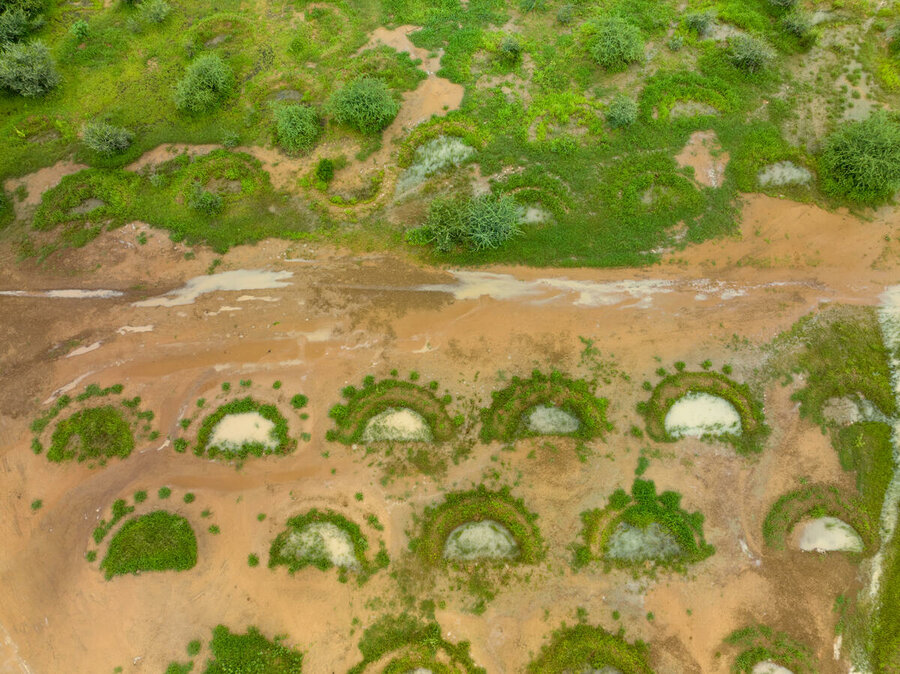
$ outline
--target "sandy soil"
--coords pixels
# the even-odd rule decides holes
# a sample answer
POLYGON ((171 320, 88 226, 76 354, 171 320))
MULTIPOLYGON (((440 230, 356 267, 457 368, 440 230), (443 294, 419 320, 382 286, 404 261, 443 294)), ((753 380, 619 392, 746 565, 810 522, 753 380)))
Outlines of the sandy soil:
POLYGON ((547 565, 499 590, 483 615, 471 614, 472 597, 454 591, 440 594, 448 603, 436 613, 447 638, 471 640, 474 659, 490 672, 519 672, 551 631, 584 606, 590 621, 647 641, 659 672, 727 672, 728 658, 715 656, 729 631, 755 621, 783 630, 815 649, 821 672, 847 672, 847 663, 833 658, 834 597, 856 592, 860 570, 844 556, 770 552, 761 545, 761 523, 770 503, 803 477, 853 486, 821 431, 800 421, 789 390, 773 384, 764 400, 773 435, 764 454, 755 462, 740 458, 728 447, 689 438, 663 448, 646 473, 662 489, 678 489, 685 507, 706 514, 706 536, 718 552, 686 574, 634 581, 627 572, 569 571, 569 546, 580 532, 579 512, 603 505, 614 488, 630 485, 643 441, 629 435, 645 381, 661 363, 731 362, 739 379, 760 365, 759 346, 825 302, 875 303, 879 292, 897 280, 900 255, 892 240, 900 231, 900 216, 888 209, 866 221, 768 197, 749 197, 745 206, 741 236, 672 253, 658 267, 630 270, 492 268, 474 276, 424 268, 390 255, 359 254, 273 240, 231 250, 218 270, 262 269, 291 272, 286 286, 252 291, 219 290, 178 306, 134 306, 202 276, 214 255, 200 250, 195 260, 184 261, 182 248, 157 231, 145 246, 134 246, 140 223, 103 235, 83 249, 64 253, 43 267, 15 263, 12 248, 0 247, 0 290, 111 288, 124 294, 100 300, 0 296, 0 475, 0 670, 15 672, 157 672, 220 622, 238 630, 252 624, 307 651, 307 672, 342 672, 358 660, 356 618, 365 626, 384 612, 399 609, 394 582, 382 571, 361 587, 310 568, 294 575, 266 568, 268 546, 289 517, 313 507, 333 507, 361 524, 373 546, 382 538, 393 560, 403 562, 413 519, 445 489, 464 488, 497 475, 536 512, 549 549, 547 565), (476 443, 470 455, 437 479, 416 474, 386 482, 361 450, 325 442, 329 407, 340 400, 340 387, 397 369, 440 381, 455 397, 450 411, 469 414, 511 375, 555 367, 578 372, 581 337, 588 338, 631 379, 600 386, 616 429, 583 464, 567 439, 521 441, 512 453, 476 443), (29 424, 55 392, 73 383, 125 384, 125 395, 140 395, 162 436, 102 469, 53 464, 31 454, 29 424), (174 488, 167 506, 191 520, 198 534, 199 562, 192 571, 105 579, 84 557, 98 518, 107 517, 112 500, 145 488, 152 494, 139 513, 158 503, 153 495, 162 484, 174 488), (291 434, 311 433, 291 456, 248 460, 242 469, 173 452, 166 438, 183 435, 178 420, 196 409, 196 398, 221 396, 221 382, 252 379, 249 391, 274 402, 287 414, 291 434), (296 391, 310 396, 305 422, 287 402, 296 391), (363 525, 370 512, 386 526, 382 533, 363 525), (249 553, 261 555, 260 567, 247 566, 249 553), (190 506, 180 498, 188 490, 198 497, 190 506), (219 536, 206 533, 211 521, 222 528, 219 536), (44 507, 33 513, 29 504, 39 497, 44 507), (735 347, 732 335, 750 342, 735 347))
POLYGON ((717 187, 721 185, 724 178, 724 172, 730 159, 728 153, 723 151, 714 131, 696 131, 690 137, 687 143, 680 153, 674 157, 680 167, 692 167, 694 171, 694 178, 700 184, 706 187, 717 187))

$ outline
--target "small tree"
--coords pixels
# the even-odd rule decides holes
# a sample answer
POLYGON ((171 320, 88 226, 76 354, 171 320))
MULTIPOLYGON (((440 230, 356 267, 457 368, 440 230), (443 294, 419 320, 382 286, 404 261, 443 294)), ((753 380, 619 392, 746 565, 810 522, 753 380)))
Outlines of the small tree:
POLYGON ((217 54, 206 54, 199 57, 190 64, 186 70, 185 75, 176 85, 174 98, 176 106, 179 110, 193 114, 202 114, 207 113, 220 106, 225 99, 231 94, 234 84, 234 75, 230 67, 217 54))
POLYGON ((624 70, 629 64, 636 62, 643 58, 644 45, 640 30, 620 17, 611 17, 596 23, 596 30, 589 44, 589 50, 594 60, 605 69, 612 71, 624 70))
POLYGON ((0 46, 10 43, 19 42, 29 33, 32 28, 32 23, 25 11, 19 8, 14 8, 4 11, 0 16, 0 46))
POLYGON ((876 203, 889 199, 900 187, 900 126, 896 119, 883 112, 877 112, 864 121, 845 123, 827 138, 819 162, 823 183, 825 193, 863 203, 876 203))
POLYGON ((289 104, 276 107, 274 113, 276 128, 276 133, 279 145, 288 152, 295 153, 308 151, 313 147, 321 131, 321 125, 317 114, 311 107, 297 104, 289 104))
POLYGON ((369 77, 362 77, 355 80, 334 94, 331 100, 330 107, 336 121, 349 126, 367 134, 374 134, 380 132, 396 117, 400 106, 393 98, 386 84, 381 80, 369 77))
POLYGON ((0 86, 24 97, 34 97, 43 95, 58 86, 60 78, 48 48, 40 40, 26 44, 8 44, 0 53, 0 86))
POLYGON ((133 137, 132 132, 127 129, 115 126, 103 121, 94 121, 84 125, 82 133, 82 140, 89 149, 101 155, 111 156, 126 151, 131 144, 133 137))
POLYGON ((614 128, 618 128, 630 126, 636 121, 638 112, 638 105, 634 100, 622 94, 618 94, 611 102, 606 111, 606 118, 609 124, 614 128))
POLYGON ((728 58, 734 66, 746 72, 755 73, 765 69, 770 63, 774 57, 772 50, 766 43, 755 37, 748 35, 736 35, 729 40, 728 51, 728 58))

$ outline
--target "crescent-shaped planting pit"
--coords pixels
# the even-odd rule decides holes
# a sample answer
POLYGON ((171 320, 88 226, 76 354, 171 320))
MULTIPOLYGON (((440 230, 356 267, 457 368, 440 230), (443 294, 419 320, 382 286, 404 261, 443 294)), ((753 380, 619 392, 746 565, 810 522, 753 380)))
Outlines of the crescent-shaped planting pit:
POLYGON ((666 376, 654 388, 649 401, 639 403, 638 409, 645 417, 648 434, 656 441, 673 442, 684 436, 714 438, 732 444, 740 454, 760 453, 769 430, 764 421, 762 405, 754 398, 749 388, 715 372, 701 371, 697 372, 680 372, 666 376))
POLYGON ((442 503, 429 507, 424 514, 421 536, 411 544, 423 561, 429 565, 503 562, 508 563, 531 564, 541 559, 544 553, 541 535, 535 523, 536 515, 528 510, 522 501, 513 498, 507 489, 492 491, 480 486, 472 491, 449 493, 442 503))
POLYGON ((286 528, 274 540, 270 549, 269 567, 274 568, 280 565, 287 566, 291 573, 311 566, 321 570, 337 568, 341 577, 353 572, 362 582, 389 562, 383 545, 372 562, 365 556, 370 544, 359 526, 337 512, 313 509, 306 513, 289 519, 286 528))
POLYGON ((187 519, 177 514, 162 510, 158 510, 127 520, 111 540, 105 557, 100 566, 108 580, 117 575, 134 574, 151 571, 184 570, 193 568, 197 561, 197 543, 194 531, 187 519))
POLYGON ((764 624, 746 626, 733 632, 725 640, 726 646, 737 651, 730 671, 741 674, 812 674, 819 671, 814 652, 804 644, 797 641, 784 632, 776 632, 764 624))
POLYGON ((434 393, 438 388, 437 382, 431 382, 427 387, 393 378, 376 382, 373 376, 365 377, 361 390, 349 385, 341 391, 347 402, 333 406, 328 415, 335 421, 336 427, 327 432, 327 439, 349 444, 360 443, 373 443, 444 442, 454 437, 462 418, 451 419, 444 408, 452 401, 449 393, 439 398, 434 393))
POLYGON ((577 568, 598 560, 609 566, 629 567, 637 571, 651 572, 657 567, 683 570, 687 564, 699 562, 713 554, 716 550, 705 541, 703 533, 704 516, 698 512, 691 513, 680 507, 681 495, 670 490, 657 495, 655 483, 636 478, 630 495, 620 488, 612 494, 606 507, 582 513, 583 528, 581 533, 582 541, 574 546, 575 556, 573 565, 577 568))
POLYGON ((573 627, 563 627, 552 634, 550 642, 544 645, 538 655, 527 667, 527 674, 566 674, 570 673, 587 674, 652 674, 653 671, 648 662, 648 649, 644 643, 630 644, 620 635, 613 635, 601 628, 584 624, 580 624, 573 627))
POLYGON ((241 460, 251 455, 257 457, 273 454, 283 455, 293 451, 297 444, 289 439, 287 421, 275 405, 262 403, 250 397, 245 397, 222 405, 204 419, 197 434, 197 442, 193 452, 197 455, 224 460, 241 460))
POLYGON ((570 436, 587 439, 603 435, 612 428, 606 417, 607 399, 594 397, 588 382, 569 378, 556 371, 547 376, 536 370, 529 379, 514 377, 507 388, 492 393, 492 405, 481 412, 482 424, 481 437, 486 443, 492 440, 511 441, 519 437, 546 435, 570 436))

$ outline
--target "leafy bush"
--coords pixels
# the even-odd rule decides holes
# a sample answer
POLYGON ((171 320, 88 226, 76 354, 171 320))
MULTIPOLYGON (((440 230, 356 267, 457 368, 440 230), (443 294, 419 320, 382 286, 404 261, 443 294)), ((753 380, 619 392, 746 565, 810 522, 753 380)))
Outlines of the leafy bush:
POLYGON ((624 95, 619 94, 610 103, 606 111, 606 118, 609 124, 614 128, 619 128, 629 126, 636 121, 638 113, 638 105, 634 100, 624 95))
POLYGON ((222 197, 220 195, 205 189, 199 184, 195 183, 187 201, 190 208, 206 215, 215 215, 221 212, 224 206, 222 197))
POLYGON ((225 99, 231 94, 234 84, 234 74, 230 67, 216 54, 205 54, 199 57, 188 66, 184 77, 176 85, 174 98, 176 106, 179 110, 193 114, 200 114, 207 113, 220 106, 225 99))
POLYGON ((59 85, 60 78, 49 50, 41 41, 25 44, 8 44, 0 54, 0 86, 24 97, 34 97, 44 95, 59 85))
POLYGON ((274 113, 278 143, 282 148, 291 153, 305 152, 312 148, 321 131, 321 127, 317 113, 309 106, 294 104, 289 104, 276 107, 274 113))
POLYGON ((628 65, 642 59, 644 51, 644 45, 640 30, 620 17, 612 17, 598 22, 595 27, 595 32, 589 45, 590 54, 599 65, 610 71, 624 70, 628 65))
POLYGON ((141 14, 150 22, 155 24, 159 24, 164 22, 172 12, 172 7, 164 0, 149 0, 141 5, 141 14))
POLYGON ((714 12, 710 11, 698 12, 688 14, 685 18, 685 24, 688 29, 694 32, 701 38, 705 36, 709 30, 715 18, 714 12))
POLYGON ((333 160, 326 158, 322 158, 318 163, 315 170, 315 175, 318 180, 327 184, 330 183, 334 176, 335 167, 333 160))
POLYGON ((738 35, 731 38, 728 45, 728 59, 734 66, 746 72, 755 73, 765 69, 775 57, 770 47, 760 39, 749 35, 738 35))
POLYGON ((89 24, 84 19, 79 19, 72 24, 69 29, 70 35, 78 42, 82 42, 86 40, 90 32, 89 24))
POLYGON ((89 149, 99 154, 110 156, 124 152, 131 144, 133 137, 132 132, 127 129, 115 126, 103 121, 95 121, 87 124, 83 127, 82 140, 89 149))
POLYGON ((424 225, 410 233, 409 242, 420 244, 430 243, 440 252, 449 252, 460 244, 473 251, 498 248, 511 238, 521 233, 519 222, 521 215, 519 207, 510 196, 483 195, 464 202, 440 197, 431 202, 428 216, 424 225))
POLYGON ((845 197, 854 201, 871 204, 889 199, 900 186, 900 126, 896 119, 883 112, 878 112, 865 120, 843 124, 827 138, 819 163, 824 192, 834 196, 845 197))
POLYGON ((372 77, 360 77, 335 93, 332 97, 330 107, 336 121, 349 126, 367 134, 374 134, 379 132, 391 123, 399 111, 400 106, 393 98, 389 89, 383 81, 372 77))
POLYGON ((5 10, 0 16, 0 45, 17 42, 21 41, 32 29, 32 23, 27 14, 22 9, 16 8, 5 10))

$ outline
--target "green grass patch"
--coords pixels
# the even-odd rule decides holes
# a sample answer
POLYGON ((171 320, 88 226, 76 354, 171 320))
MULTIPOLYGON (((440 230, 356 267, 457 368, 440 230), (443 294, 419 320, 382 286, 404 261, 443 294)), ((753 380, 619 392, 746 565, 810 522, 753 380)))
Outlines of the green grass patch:
POLYGON ((601 560, 606 567, 631 568, 635 573, 652 572, 658 568, 684 571, 687 565, 699 562, 713 555, 716 549, 705 540, 703 532, 704 516, 699 512, 689 512, 681 506, 682 494, 672 491, 665 491, 658 495, 654 481, 635 478, 630 494, 619 488, 610 497, 606 508, 586 511, 581 514, 582 523, 581 542, 574 545, 573 568, 580 568, 595 560, 601 560), (624 525, 644 532, 651 526, 659 527, 670 535, 678 545, 678 553, 662 557, 646 556, 636 556, 632 559, 612 558, 608 554, 612 537, 624 525))
POLYGON ((128 520, 111 539, 107 553, 100 566, 108 580, 117 575, 149 571, 184 570, 193 568, 197 561, 197 544, 194 532, 189 522, 183 516, 159 510, 128 520))
MULTIPOLYGON (((218 625, 213 631, 213 637, 210 643, 211 656, 201 674, 302 674, 303 653, 282 644, 284 637, 276 637, 272 640, 267 639, 256 627, 250 626, 245 634, 233 633, 223 625, 218 625)), ((169 665, 166 674, 175 674, 192 671, 194 662, 191 661, 185 665, 174 662, 169 665)), ((192 652, 189 644, 189 654, 196 655, 192 652)))
POLYGON ((466 563, 449 561, 444 558, 444 547, 448 537, 458 527, 465 524, 491 520, 500 524, 511 534, 518 547, 518 553, 515 557, 498 560, 499 563, 534 564, 542 560, 545 554, 543 539, 536 523, 537 515, 529 510, 521 499, 514 498, 507 487, 494 491, 487 489, 483 484, 472 490, 448 493, 441 503, 428 507, 423 516, 420 536, 410 542, 410 547, 426 565, 435 566, 447 564, 460 565, 466 563))
POLYGON ((287 421, 275 405, 258 402, 249 396, 232 401, 221 406, 204 419, 198 431, 196 444, 193 451, 196 455, 225 460, 242 460, 250 456, 260 457, 266 455, 287 455, 296 448, 296 441, 289 438, 287 421), (211 444, 212 437, 216 427, 228 414, 256 413, 275 424, 269 435, 278 443, 274 448, 259 442, 245 443, 236 449, 229 448, 223 449, 211 444))
POLYGON ((322 511, 313 509, 308 512, 289 519, 285 530, 280 533, 271 544, 268 567, 273 569, 278 566, 287 566, 290 574, 310 566, 324 571, 336 566, 329 553, 328 547, 322 536, 312 536, 307 543, 297 545, 305 535, 309 535, 310 527, 324 525, 334 527, 346 537, 352 547, 353 566, 338 566, 339 577, 344 581, 349 573, 354 573, 361 584, 379 570, 387 566, 389 560, 382 541, 379 552, 370 561, 367 556, 369 542, 358 525, 339 513, 329 510, 322 511))
POLYGON ((741 651, 735 656, 731 669, 734 674, 751 674, 755 665, 761 662, 768 661, 784 667, 794 674, 813 674, 818 671, 814 652, 808 647, 782 632, 777 632, 764 625, 753 625, 733 631, 725 640, 726 644, 741 651))
POLYGON ((538 655, 527 667, 528 674, 563 674, 567 672, 595 671, 610 668, 625 674, 650 674, 654 671, 648 663, 649 655, 647 646, 641 642, 630 644, 625 640, 623 634, 611 634, 602 628, 583 624, 570 627, 563 626, 551 635, 549 643, 545 644, 538 655))
POLYGON ((569 434, 582 440, 604 435, 613 428, 606 416, 608 400, 594 396, 588 383, 583 380, 569 378, 556 370, 547 376, 536 369, 528 379, 513 377, 511 383, 504 389, 492 393, 492 404, 481 412, 482 423, 481 438, 485 443, 492 440, 511 441, 518 437, 540 435, 529 430, 527 424, 529 412, 536 406, 543 405, 556 407, 573 416, 580 422, 578 429, 569 434))
POLYGON ((326 435, 327 440, 351 444, 360 442, 369 420, 373 417, 390 409, 407 408, 421 415, 428 427, 435 442, 442 442, 452 439, 456 433, 456 427, 446 410, 446 406, 450 401, 448 396, 439 399, 429 388, 398 379, 385 379, 377 382, 370 376, 365 379, 361 389, 349 385, 341 391, 346 403, 333 405, 328 416, 335 421, 336 428, 329 430, 326 435))
POLYGON ((79 462, 90 461, 104 465, 107 459, 114 457, 125 458, 131 454, 135 444, 133 429, 122 410, 110 405, 98 407, 92 407, 80 410, 58 423, 52 435, 47 457, 51 461, 59 463, 75 459, 79 462))
POLYGON ((358 643, 363 659, 349 670, 347 674, 361 674, 375 663, 385 663, 380 670, 386 674, 405 674, 420 668, 429 669, 436 674, 485 674, 486 670, 475 665, 469 653, 469 642, 450 643, 444 639, 439 624, 432 622, 426 622, 408 614, 382 616, 366 629, 358 643))
POLYGON ((741 421, 741 435, 726 433, 714 436, 714 438, 732 444, 737 452, 745 455, 761 452, 770 430, 765 423, 762 404, 757 400, 747 385, 738 383, 719 373, 707 371, 690 372, 682 371, 664 377, 654 388, 649 401, 639 404, 639 410, 645 417, 647 431, 651 438, 660 442, 673 442, 679 439, 666 431, 665 419, 673 404, 688 393, 704 393, 722 398, 730 403, 738 413, 741 421))
POLYGON ((858 422, 832 432, 832 442, 837 450, 842 467, 846 470, 856 471, 856 481, 859 494, 859 506, 872 522, 879 520, 886 492, 893 476, 895 466, 893 454, 892 429, 889 424, 881 422, 858 422))

